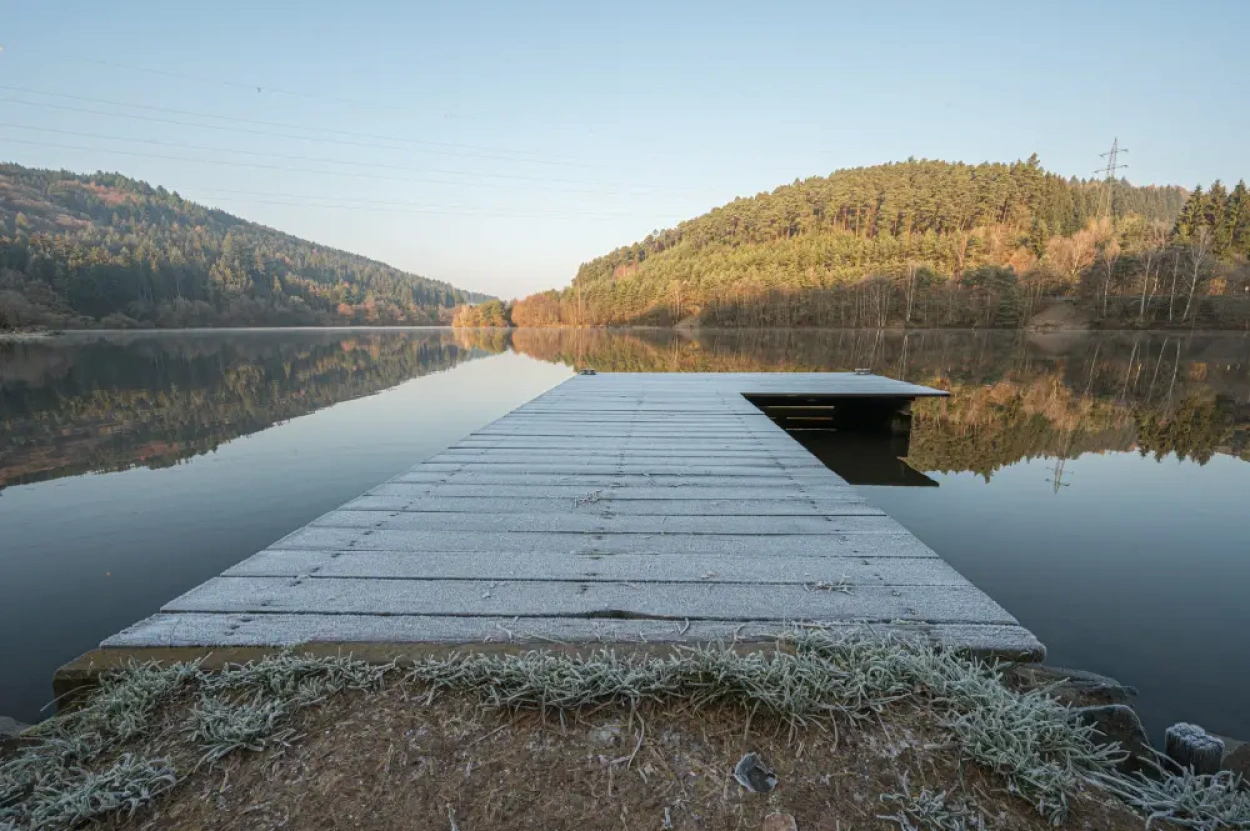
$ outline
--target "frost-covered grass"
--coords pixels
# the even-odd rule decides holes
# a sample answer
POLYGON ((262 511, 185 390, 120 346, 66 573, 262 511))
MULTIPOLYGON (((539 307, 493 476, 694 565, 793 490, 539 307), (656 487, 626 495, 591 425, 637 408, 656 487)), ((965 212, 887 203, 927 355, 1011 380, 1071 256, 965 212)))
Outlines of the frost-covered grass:
POLYGON ((1177 774, 1169 774, 1156 765, 1150 775, 1139 773, 1129 777, 1103 775, 1094 777, 1098 784, 1147 816, 1146 829, 1156 821, 1163 820, 1175 826, 1207 831, 1219 831, 1223 829, 1250 830, 1250 792, 1241 787, 1240 777, 1229 771, 1222 771, 1214 775, 1198 775, 1188 768, 1177 774))
POLYGON ((162 730, 158 710, 179 695, 197 695, 187 724, 173 728, 176 735, 198 748, 198 762, 215 762, 236 749, 258 750, 293 735, 286 724, 293 713, 343 690, 375 688, 393 666, 376 666, 342 657, 320 658, 283 654, 213 672, 202 671, 197 662, 169 665, 135 664, 104 676, 85 705, 33 727, 29 734, 37 741, 0 767, 0 829, 68 829, 90 817, 124 810, 130 813, 173 787, 196 766, 179 768, 170 758, 117 753, 128 745, 154 739, 162 730))
POLYGON ((84 818, 125 807, 133 812, 139 805, 171 786, 173 773, 165 760, 122 757, 101 773, 85 767, 116 748, 148 735, 157 709, 200 675, 198 664, 190 663, 161 667, 154 664, 134 665, 106 679, 92 696, 89 705, 41 723, 28 731, 37 741, 0 767, 0 823, 8 822, 18 828, 69 828, 84 818))
MULTIPOLYGON (((1250 808, 1225 778, 1183 777, 1161 783, 1125 779, 1111 771, 1121 752, 1094 743, 1092 728, 1080 725, 1044 691, 1016 692, 1003 685, 1000 668, 913 642, 866 636, 836 638, 821 630, 795 630, 776 650, 742 652, 727 648, 683 648, 665 657, 646 657, 603 650, 580 656, 549 650, 515 654, 459 653, 415 662, 397 682, 421 693, 412 700, 431 700, 441 691, 471 692, 486 706, 563 715, 592 705, 676 705, 693 713, 711 706, 739 708, 748 717, 770 715, 797 728, 888 717, 891 706, 920 706, 948 730, 962 757, 1002 776, 1006 790, 1021 796, 1054 825, 1065 820, 1074 794, 1092 782, 1151 815, 1187 819, 1194 829, 1250 829, 1250 808)), ((137 810, 204 765, 212 765, 232 753, 298 741, 291 716, 344 690, 376 690, 388 676, 397 676, 396 665, 372 665, 345 657, 320 658, 283 654, 209 673, 195 664, 132 666, 106 676, 85 705, 36 728, 39 741, 0 767, 0 829, 62 829, 103 813, 137 810), (178 698, 184 707, 178 718, 162 717, 163 707, 178 698), (147 743, 149 756, 135 749, 147 743)), ((903 793, 885 796, 891 820, 902 828, 975 829, 975 806, 926 789, 913 796, 905 786, 903 793)))
POLYGON ((716 705, 737 706, 748 712, 774 715, 798 727, 839 716, 852 722, 882 712, 895 701, 923 698, 957 740, 964 756, 1006 776, 1008 788, 1031 802, 1039 812, 1057 824, 1067 815, 1070 797, 1080 788, 1088 771, 1105 771, 1123 757, 1118 748, 1095 745, 1093 728, 1075 723, 1066 709, 1041 691, 1018 693, 1004 687, 998 667, 922 645, 892 639, 861 637, 835 639, 820 630, 796 632, 789 640, 790 651, 740 653, 718 648, 685 648, 664 659, 639 660, 603 650, 582 658, 548 652, 497 655, 473 653, 418 662, 406 678, 439 689, 475 691, 491 706, 562 711, 613 701, 679 703, 695 708, 716 705))
POLYGON ((33 829, 72 827, 84 820, 115 812, 125 811, 132 815, 141 807, 177 784, 178 776, 167 758, 142 758, 125 754, 101 772, 81 770, 57 786, 40 788, 35 793, 26 823, 33 829))
POLYGON ((980 813, 963 801, 952 797, 947 792, 924 789, 913 795, 908 781, 904 777, 901 792, 881 795, 881 801, 895 810, 893 814, 881 815, 877 818, 896 824, 900 831, 985 831, 986 825, 980 813))
POLYGON ((364 690, 376 688, 394 665, 372 665, 341 656, 322 658, 284 654, 265 658, 248 664, 228 666, 218 673, 202 674, 199 679, 200 697, 191 713, 189 735, 203 750, 200 763, 214 763, 235 750, 259 751, 272 744, 285 743, 294 736, 294 731, 284 725, 291 714, 345 690, 364 690))

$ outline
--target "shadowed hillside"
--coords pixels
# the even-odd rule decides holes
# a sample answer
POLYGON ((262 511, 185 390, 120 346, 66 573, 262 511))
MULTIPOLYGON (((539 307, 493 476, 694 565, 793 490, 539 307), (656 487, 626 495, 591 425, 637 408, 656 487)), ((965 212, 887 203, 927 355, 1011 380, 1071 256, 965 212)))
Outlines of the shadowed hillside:
POLYGON ((0 164, 0 327, 156 326, 425 324, 449 322, 455 305, 486 300, 485 296, 410 274, 374 260, 312 243, 189 201, 165 189, 109 172, 86 175, 0 164))

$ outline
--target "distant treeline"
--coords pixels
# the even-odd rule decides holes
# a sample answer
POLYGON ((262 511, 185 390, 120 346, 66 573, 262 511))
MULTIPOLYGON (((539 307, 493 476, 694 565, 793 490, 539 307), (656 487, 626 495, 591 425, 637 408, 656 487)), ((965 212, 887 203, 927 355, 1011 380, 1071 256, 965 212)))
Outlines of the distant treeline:
POLYGON ((1017 327, 1060 299, 1078 323, 1108 326, 1245 328, 1250 322, 1250 202, 1243 182, 1230 192, 1217 182, 1209 191, 1065 179, 1042 169, 1035 155, 1025 162, 971 165, 921 160, 840 171, 736 201, 583 265, 568 288, 456 314, 457 325, 517 327, 687 324, 760 327, 1017 327))
POLYGON ((455 306, 483 300, 487 297, 414 275, 366 258, 309 242, 188 201, 167 190, 115 174, 84 175, 0 164, 0 329, 22 327, 244 326, 447 323, 455 306))

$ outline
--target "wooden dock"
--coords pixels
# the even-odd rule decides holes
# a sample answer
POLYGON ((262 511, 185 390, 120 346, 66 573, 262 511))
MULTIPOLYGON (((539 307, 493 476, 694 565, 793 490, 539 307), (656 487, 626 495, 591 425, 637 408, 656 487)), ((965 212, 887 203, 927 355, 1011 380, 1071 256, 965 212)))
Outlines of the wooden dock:
POLYGON ((577 375, 398 477, 291 534, 102 643, 104 651, 167 647, 265 647, 301 644, 464 644, 490 642, 704 642, 725 639, 763 639, 796 622, 901 631, 982 653, 1040 660, 1044 648, 1011 615, 806 451, 744 395, 767 401, 868 399, 901 402, 943 392, 879 377, 847 373, 646 374, 577 375))

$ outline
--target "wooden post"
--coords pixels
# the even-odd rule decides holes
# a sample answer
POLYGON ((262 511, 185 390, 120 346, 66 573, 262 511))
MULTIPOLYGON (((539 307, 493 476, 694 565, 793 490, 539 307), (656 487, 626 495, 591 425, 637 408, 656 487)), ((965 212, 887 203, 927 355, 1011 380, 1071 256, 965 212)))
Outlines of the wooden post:
POLYGON ((1196 774, 1215 774, 1220 770, 1225 747, 1222 740, 1209 734, 1202 728, 1196 725, 1185 723, 1178 723, 1166 729, 1165 738, 1165 754, 1180 767, 1191 767, 1196 774))

